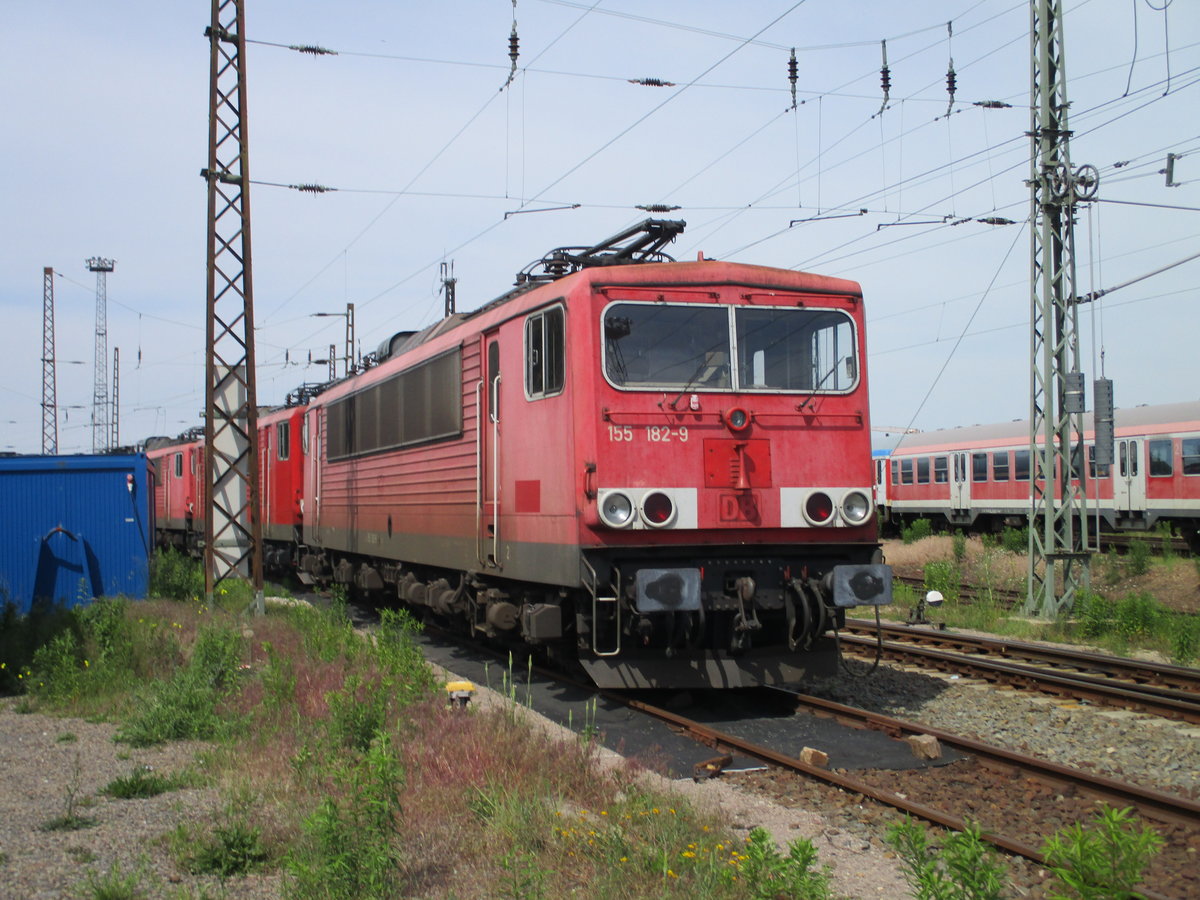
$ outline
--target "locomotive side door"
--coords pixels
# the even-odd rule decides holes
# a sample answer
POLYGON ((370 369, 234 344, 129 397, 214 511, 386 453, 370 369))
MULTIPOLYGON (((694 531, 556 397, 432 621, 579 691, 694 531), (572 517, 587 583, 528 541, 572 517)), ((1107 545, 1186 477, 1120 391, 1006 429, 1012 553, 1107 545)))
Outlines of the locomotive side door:
POLYGON ((271 484, 271 474, 273 470, 271 463, 272 427, 260 428, 258 475, 259 479, 259 519, 265 531, 271 521, 269 500, 271 484))
POLYGON ((477 557, 481 565, 493 568, 502 568, 500 524, 501 500, 500 480, 501 436, 501 412, 500 393, 501 382, 499 332, 495 330, 482 335, 482 377, 477 387, 477 511, 477 557))
POLYGON ((1115 511, 1118 516, 1144 511, 1146 506, 1146 486, 1141 457, 1143 443, 1141 439, 1121 439, 1116 442, 1117 459, 1114 469, 1113 487, 1114 497, 1113 502, 1115 511))
POLYGON ((970 508, 970 480, 971 476, 970 455, 966 452, 956 452, 952 454, 953 460, 953 476, 951 486, 951 508, 955 510, 965 510, 970 508))
POLYGON ((306 422, 310 422, 309 445, 311 449, 307 456, 310 474, 306 487, 311 493, 311 520, 312 530, 311 541, 320 542, 321 496, 321 476, 323 465, 321 456, 322 448, 322 423, 324 416, 324 409, 306 414, 306 422))

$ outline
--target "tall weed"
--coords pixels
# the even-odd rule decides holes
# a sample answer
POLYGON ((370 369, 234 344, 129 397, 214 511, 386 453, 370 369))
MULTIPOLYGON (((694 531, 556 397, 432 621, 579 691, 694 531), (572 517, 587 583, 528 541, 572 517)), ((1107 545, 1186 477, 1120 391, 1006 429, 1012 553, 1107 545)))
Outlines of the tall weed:
POLYGON ((1140 535, 1131 539, 1128 550, 1126 565, 1128 574, 1135 577, 1144 575, 1149 571, 1150 555, 1150 547, 1147 541, 1140 535))
POLYGON ((959 569, 952 562, 944 560, 927 562, 924 567, 924 575, 925 587, 927 591, 937 591, 941 593, 945 601, 951 603, 957 600, 960 592, 961 580, 959 569))
POLYGON ((186 601, 196 601, 203 597, 205 592, 205 580, 201 561, 170 548, 158 550, 151 559, 149 588, 150 596, 186 601))
POLYGON ((904 544, 912 544, 917 542, 932 535, 932 524, 930 520, 921 518, 914 520, 901 528, 901 537, 904 544))
POLYGON ((906 880, 914 890, 914 896, 927 900, 999 900, 1005 879, 1004 866, 982 839, 980 829, 975 825, 947 836, 940 851, 930 844, 927 830, 907 816, 905 821, 889 827, 887 840, 897 851, 906 880))
POLYGON ((1181 615, 1176 618, 1170 630, 1170 657, 1172 662, 1177 665, 1189 666, 1194 664, 1200 651, 1200 617, 1193 615, 1181 615))
POLYGON ((1104 806, 1096 813, 1090 827, 1077 823, 1061 830, 1046 841, 1042 849, 1048 866, 1060 885, 1071 890, 1071 894, 1058 896, 1074 896, 1087 900, 1140 896, 1133 892, 1146 867, 1162 846, 1164 840, 1151 828, 1138 826, 1130 809, 1119 810, 1104 806))
POLYGON ((138 693, 138 710, 117 734, 117 739, 138 746, 147 746, 171 740, 215 738, 222 734, 230 725, 220 714, 219 705, 231 692, 237 680, 243 653, 243 638, 231 626, 209 625, 200 630, 187 665, 165 680, 154 681, 138 693))
POLYGON ((1018 555, 1023 555, 1028 552, 1029 532, 1027 525, 1020 528, 1005 527, 1002 532, 1000 538, 1001 547, 1007 552, 1018 555))
POLYGON ((304 837, 284 862, 290 877, 286 895, 301 900, 333 900, 337 898, 373 900, 403 895, 399 868, 401 859, 397 840, 401 810, 399 796, 406 777, 396 749, 386 734, 378 734, 365 754, 350 754, 333 774, 340 790, 323 798, 314 812, 303 822, 304 837))

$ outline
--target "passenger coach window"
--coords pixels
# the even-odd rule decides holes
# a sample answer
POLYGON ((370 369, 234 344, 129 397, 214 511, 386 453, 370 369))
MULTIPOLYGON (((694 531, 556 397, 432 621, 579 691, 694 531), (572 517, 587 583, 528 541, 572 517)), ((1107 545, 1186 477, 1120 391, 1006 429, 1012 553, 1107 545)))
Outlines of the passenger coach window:
POLYGON ((1149 459, 1149 476, 1154 477, 1170 477, 1173 473, 1173 439, 1157 439, 1148 441, 1149 459))
POLYGON ((934 479, 935 483, 948 483, 948 459, 944 456, 934 457, 933 465, 934 469, 934 479))
POLYGON ((562 307, 554 307, 530 316, 526 321, 525 334, 526 368, 526 394, 529 399, 536 399, 562 393, 565 370, 564 350, 565 344, 564 312, 562 307))
POLYGON ((1014 479, 1020 481, 1026 481, 1030 480, 1030 451, 1026 450, 1014 451, 1014 479))
POLYGON ((913 460, 909 459, 901 460, 901 484, 913 484, 913 460))
POLYGON ((891 459, 891 480, 893 484, 900 484, 900 461, 897 459, 891 459))
POLYGON ((1184 475, 1195 476, 1200 476, 1200 439, 1184 439, 1182 442, 1182 466, 1184 475))
POLYGON ((277 449, 278 459, 282 461, 290 459, 290 423, 285 422, 277 423, 276 429, 277 449))
POLYGON ((988 453, 972 453, 972 482, 986 482, 988 479, 988 453))
POLYGON ((930 479, 930 462, 928 457, 920 457, 917 461, 917 475, 916 480, 918 484, 928 484, 930 479))
POLYGON ((993 469, 993 477, 996 482, 1009 481, 1009 456, 1007 451, 994 453, 992 461, 993 469))

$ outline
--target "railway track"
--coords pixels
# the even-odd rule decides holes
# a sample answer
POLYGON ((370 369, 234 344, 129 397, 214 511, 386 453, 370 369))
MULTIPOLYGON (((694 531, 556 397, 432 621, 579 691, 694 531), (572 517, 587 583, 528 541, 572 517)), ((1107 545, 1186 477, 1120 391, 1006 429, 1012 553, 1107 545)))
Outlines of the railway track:
MULTIPOLYGON (((1184 722, 1200 724, 1200 670, 1087 652, 901 625, 881 625, 883 658, 985 679, 990 682, 1158 716, 1184 722)), ((848 620, 841 644, 861 654, 872 654, 879 646, 875 623, 862 620, 848 620)))
MULTIPOLYGON (((962 583, 956 586, 956 600, 960 602, 972 603, 981 600, 988 600, 999 603, 1009 608, 1023 602, 1026 596, 1024 592, 1009 589, 997 588, 983 588, 970 584, 962 583)), ((910 587, 917 591, 919 595, 923 596, 926 589, 924 577, 898 574, 893 574, 893 581, 910 587)))
MULTIPOLYGON (((1180 796, 1138 786, 989 745, 954 734, 807 695, 787 692, 798 708, 862 728, 874 728, 897 738, 914 735, 928 735, 997 774, 996 779, 986 778, 987 792, 1003 790, 1004 776, 1035 781, 1049 789, 1042 794, 1049 808, 1048 817, 1060 816, 1063 798, 1078 795, 1090 802, 1102 801, 1116 807, 1132 807, 1146 820, 1157 823, 1180 858, 1176 863, 1190 870, 1189 845, 1200 839, 1200 803, 1180 796)), ((621 703, 658 718, 722 753, 738 753, 869 798, 932 823, 961 832, 973 822, 935 802, 914 797, 908 780, 902 790, 890 788, 868 777, 806 763, 794 755, 749 741, 646 702, 617 695, 621 703)), ((992 823, 984 822, 983 839, 1006 851, 1044 865, 1039 843, 1046 833, 1033 825, 1032 834, 1019 832, 1019 826, 1007 832, 992 823)), ((1027 808, 1031 792, 1016 781, 1012 790, 1020 793, 1027 808)), ((1144 891, 1144 897, 1161 900, 1180 895, 1144 891)), ((899 773, 887 773, 890 781, 901 781, 899 773)), ((965 802, 965 798, 956 797, 955 804, 965 802)))
MULTIPOLYGON (((1192 895, 1193 847, 1200 846, 1200 802, 1175 794, 1149 788, 993 746, 960 735, 786 690, 788 706, 852 726, 878 730, 896 739, 920 734, 935 737, 945 747, 967 758, 943 768, 920 771, 869 770, 860 772, 810 765, 772 741, 769 747, 649 702, 644 692, 598 691, 605 700, 651 716, 719 753, 734 753, 759 760, 805 785, 824 784, 855 794, 945 828, 960 830, 979 824, 985 839, 1006 852, 1045 865, 1040 842, 1053 831, 1087 818, 1099 800, 1119 808, 1131 807, 1166 838, 1166 845, 1148 882, 1157 886, 1187 883, 1183 890, 1142 891, 1149 900, 1175 900, 1192 895), (997 813, 999 798, 1003 798, 1011 814, 997 813)), ((571 685, 572 681, 560 672, 547 672, 535 667, 529 671, 571 685)), ((830 802, 827 797, 813 801, 818 805, 830 802)), ((780 689, 769 689, 773 697, 780 689)))

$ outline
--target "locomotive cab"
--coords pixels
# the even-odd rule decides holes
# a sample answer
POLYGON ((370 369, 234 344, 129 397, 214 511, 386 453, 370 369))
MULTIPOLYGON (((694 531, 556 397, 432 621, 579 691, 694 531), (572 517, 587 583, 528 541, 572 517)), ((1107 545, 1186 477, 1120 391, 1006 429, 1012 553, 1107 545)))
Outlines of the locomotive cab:
POLYGON ((584 388, 576 399, 576 445, 584 453, 579 541, 587 598, 575 611, 583 667, 601 685, 643 687, 680 683, 681 671, 697 686, 793 681, 833 667, 827 632, 843 622, 846 608, 891 602, 891 575, 878 550, 864 372, 860 296, 854 283, 724 263, 701 262, 631 267, 595 274, 571 305, 577 329, 574 376, 584 388))

